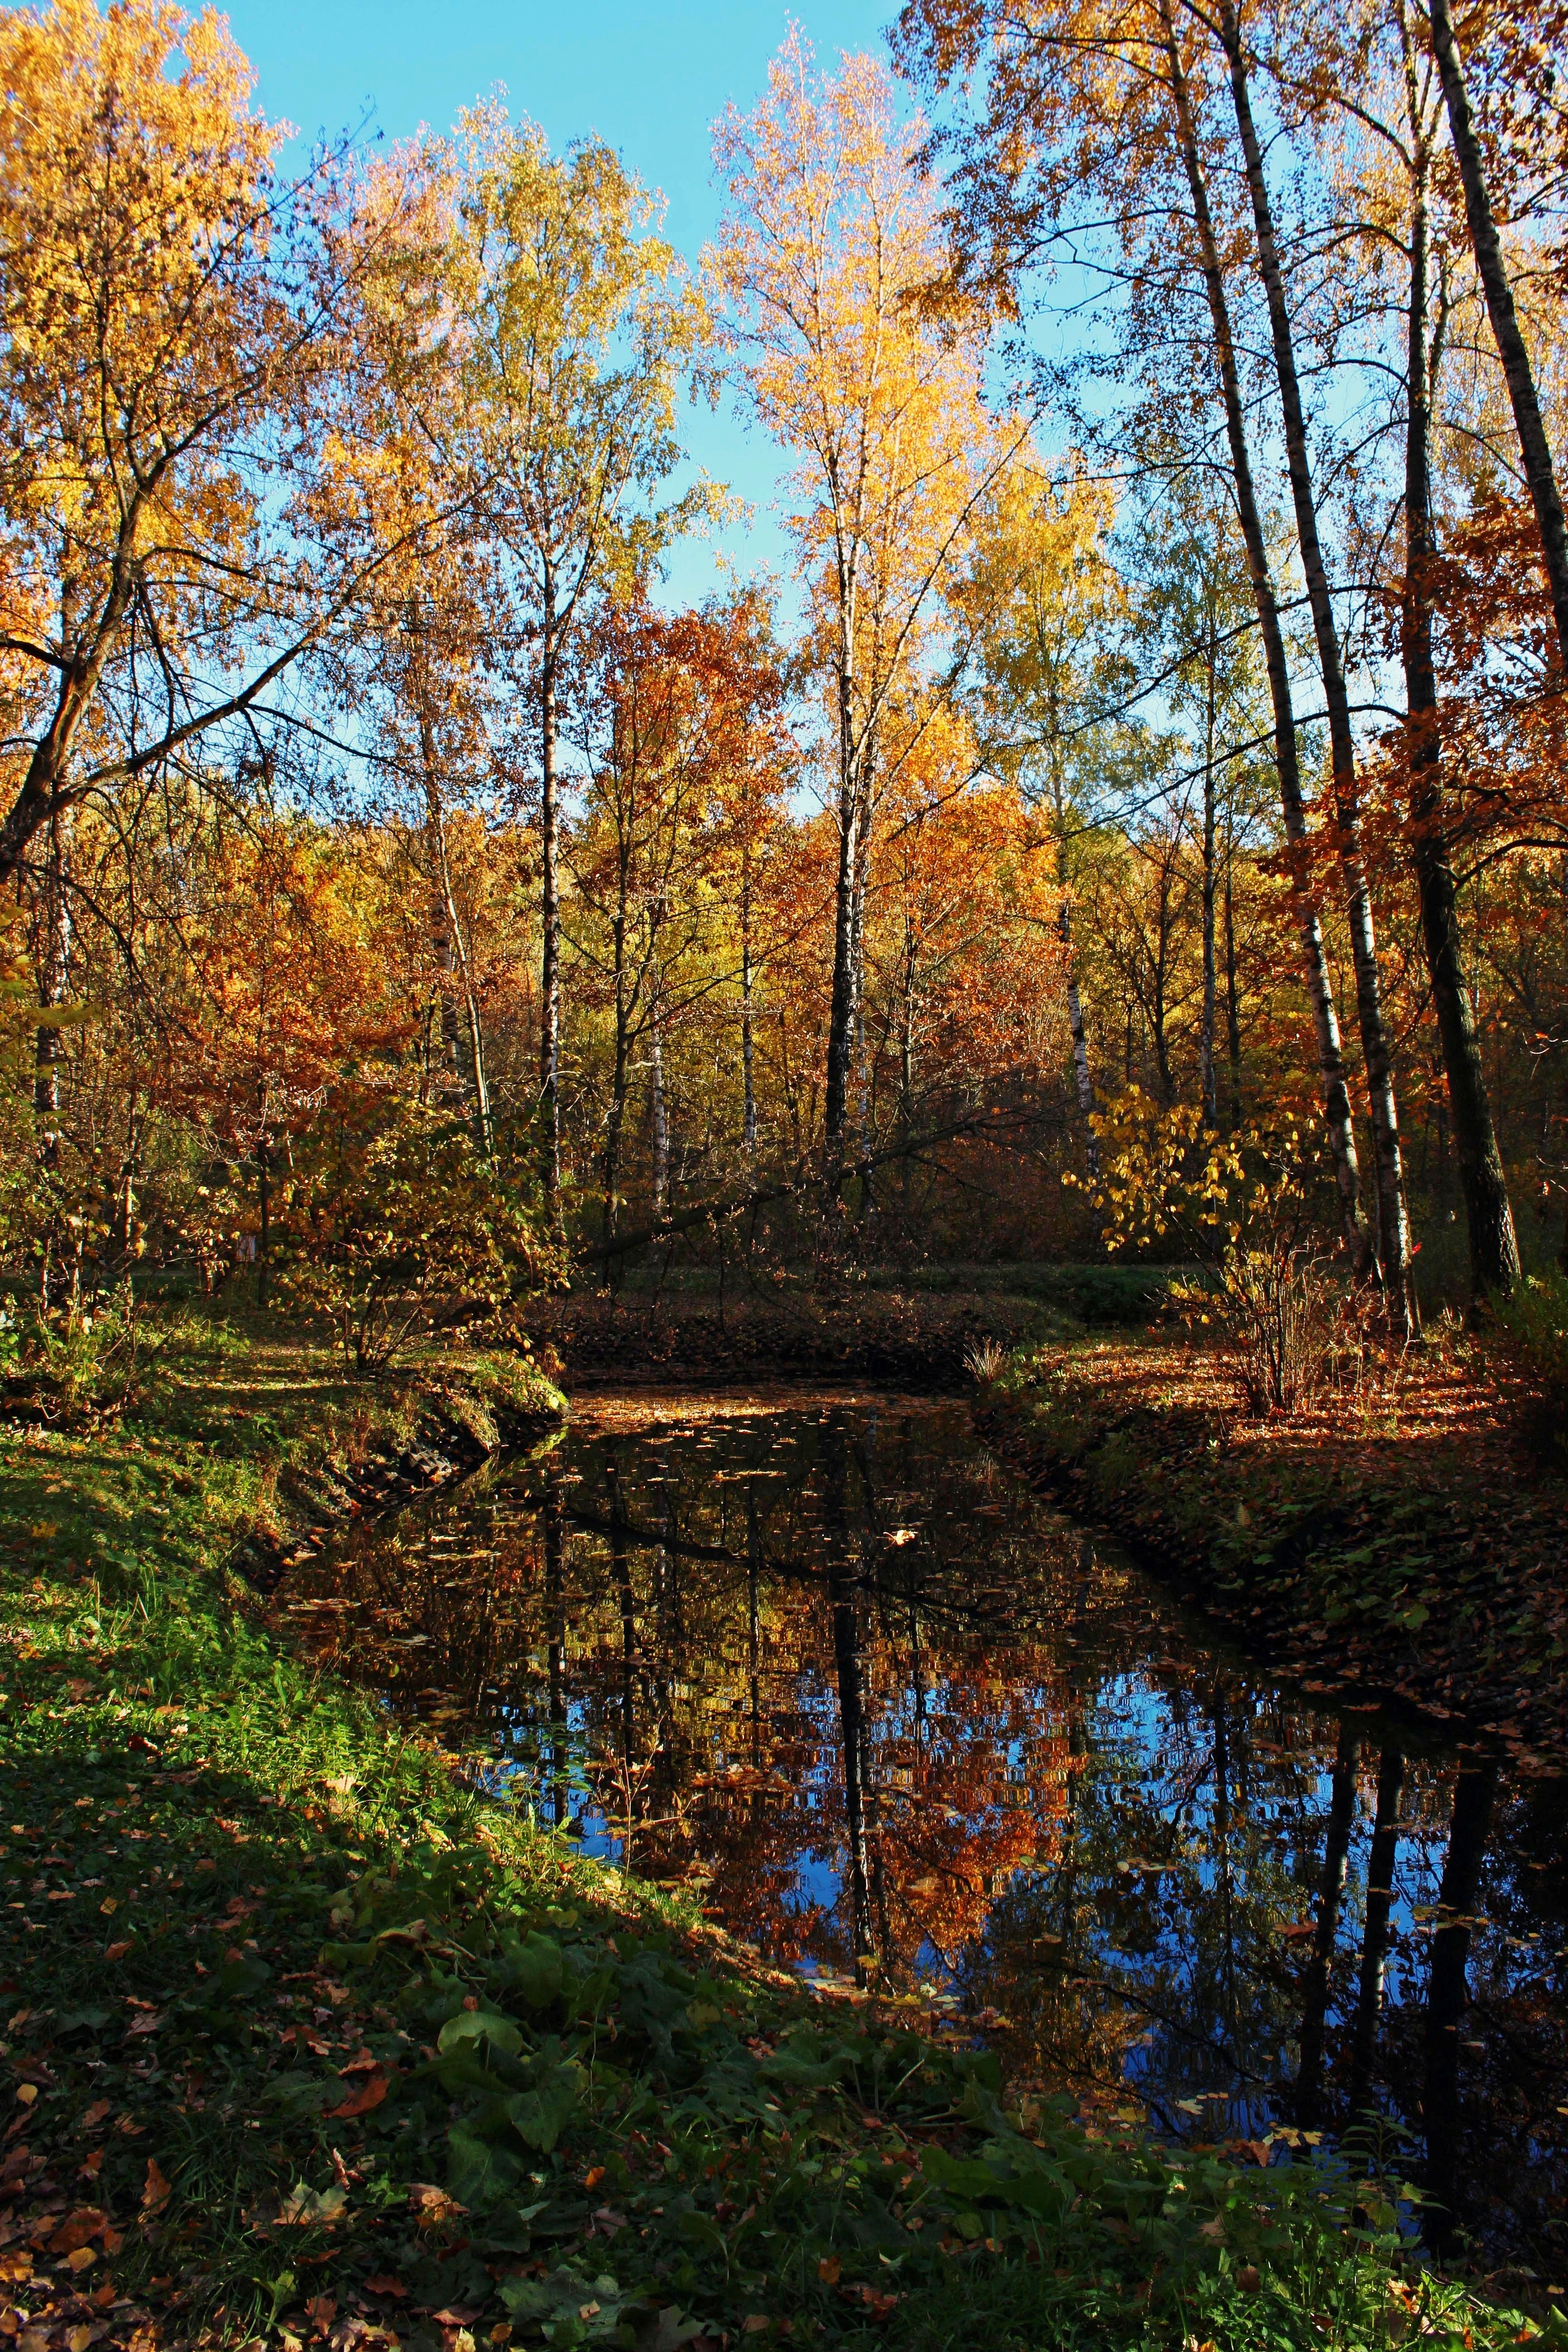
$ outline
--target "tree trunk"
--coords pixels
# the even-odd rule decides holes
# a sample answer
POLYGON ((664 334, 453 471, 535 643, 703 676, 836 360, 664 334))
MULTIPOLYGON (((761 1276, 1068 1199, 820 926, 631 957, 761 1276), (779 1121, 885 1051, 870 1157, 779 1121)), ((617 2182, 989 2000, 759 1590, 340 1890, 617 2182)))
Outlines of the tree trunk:
POLYGON ((1483 171, 1474 117, 1447 0, 1430 0, 1429 18, 1453 143, 1464 190, 1470 238, 1508 389, 1526 478, 1534 509, 1553 610, 1562 668, 1568 674, 1568 532, 1530 361, 1518 318, 1483 171))
POLYGON ((610 1105, 606 1118, 603 1164, 602 1219, 606 1274, 611 1270, 610 1248, 618 1231, 619 1189, 630 1061, 630 1008, 627 1001, 626 962, 626 870, 624 856, 619 867, 619 899, 612 929, 615 994, 615 1031, 610 1105))
POLYGON ((558 627, 553 581, 547 577, 544 589, 541 661, 542 968, 540 1055, 541 1172, 548 1229, 555 1239, 562 1237, 560 1100, 560 926, 556 750, 558 627))
POLYGON ((1370 1264, 1370 1238, 1361 1205, 1356 1148, 1339 1028, 1321 921, 1311 893, 1310 856, 1288 661, 1247 441, 1244 407, 1223 272, 1192 110, 1169 1, 1159 0, 1179 140, 1190 192, 1221 384, 1238 517, 1262 640, 1274 722, 1275 752, 1303 974, 1313 1015, 1325 1119, 1348 1245, 1358 1275, 1370 1264))
POLYGON ((1424 2098, 1429 2226, 1438 2253, 1454 2232, 1459 2174, 1459 2027, 1468 2001, 1467 1964, 1497 1782, 1497 1765, 1468 1753, 1462 1758, 1455 1789, 1449 1841, 1438 1896, 1440 1925, 1433 1937, 1426 2033, 1426 2079, 1424 2098))
POLYGON ((854 674, 847 652, 841 656, 838 679, 839 723, 838 838, 835 906, 834 958, 826 1058, 825 1116, 824 1178, 831 1191, 837 1192, 843 1179, 856 1015, 855 948, 859 856, 859 831, 863 817, 861 767, 854 740, 854 674))
POLYGON ((1259 268, 1267 299, 1299 545, 1314 627, 1327 710, 1338 844, 1345 890, 1361 1034, 1372 1116, 1381 1269, 1392 1326, 1400 1336, 1408 1330, 1411 1318, 1409 1239, 1401 1171, 1396 1108, 1371 903, 1360 837, 1359 793, 1353 738, 1338 630, 1319 534, 1305 423, 1270 200, 1251 103, 1242 39, 1234 0, 1221 0, 1220 25, 1251 200, 1259 268))
POLYGON ((662 1052, 661 1019, 657 999, 650 1013, 651 1066, 650 1114, 652 1160, 652 1213, 655 1223, 663 1218, 668 1205, 668 1131, 662 1052))
POLYGON ((827 1481, 826 1515, 829 1532, 828 1580, 844 1778, 847 1874, 853 1967, 858 1985, 867 1982, 867 1960, 875 1960, 865 1811, 867 1732, 861 1637, 858 1606, 857 1579, 849 1565, 847 1448, 841 1428, 826 1432, 827 1481))
POLYGON ((1172 875, 1170 858, 1163 859, 1162 865, 1157 899, 1156 951, 1153 963, 1152 998, 1152 1029, 1159 1097, 1163 1107, 1169 1108, 1174 1100, 1175 1088, 1167 1037, 1167 1005, 1173 920, 1172 904, 1172 875))
POLYGON ((1097 1139, 1090 1122, 1098 1108, 1087 1048, 1087 1035, 1080 992, 1073 964, 1070 898, 1065 877, 1065 849, 1058 845, 1058 887, 1060 890, 1058 928, 1064 961, 1069 1029, 1077 1092, 1086 1136, 1086 1163, 1090 1179, 1098 1183, 1100 1172, 1097 1139))
POLYGON ((1228 826, 1223 897, 1227 1045, 1230 1081, 1229 1127, 1233 1133, 1240 1129, 1244 1114, 1242 1089, 1242 1047, 1235 930, 1233 882, 1234 844, 1228 826))
POLYGON ((1431 574, 1434 550, 1430 501, 1430 427, 1432 373, 1426 328, 1428 255, 1427 158, 1413 121, 1416 161, 1412 175, 1405 474, 1406 562, 1402 609, 1402 652, 1405 680, 1412 840, 1426 960, 1432 985, 1467 1214, 1472 1292, 1479 1297, 1493 1291, 1510 1292, 1521 1276, 1519 1253, 1506 1178, 1493 1127, 1481 1055, 1464 967, 1456 882, 1443 822, 1441 751, 1433 646, 1431 574))
POLYGON ((418 718, 426 799, 426 853, 430 875, 432 945, 436 965, 445 1092, 454 1096, 463 1090, 455 982, 461 982, 468 1034, 473 1129, 480 1151, 488 1158, 494 1147, 482 1025, 470 961, 452 888, 440 788, 437 745, 429 716, 427 695, 420 681, 418 718))
MULTIPOLYGON (((51 826, 48 854, 37 907, 36 961, 40 1011, 57 1011, 67 996, 69 977, 70 920, 61 823, 58 813, 51 826)), ((36 1032, 36 1062, 33 1094, 39 1163, 47 1170, 58 1168, 59 1154, 59 1086, 60 1031, 58 1022, 43 1020, 36 1032)))
POLYGON ((1384 1750, 1380 1762, 1373 1829, 1368 1857, 1363 1948, 1356 2008, 1347 2121, 1352 2126, 1364 2120, 1383 2001, 1405 1765, 1403 1755, 1392 1748, 1384 1750))
MULTIPOLYGON (((755 1478, 748 1478, 746 1489, 747 1566, 748 1689, 753 1770, 760 1774, 762 1768, 762 1714, 760 1699, 760 1656, 761 1647, 760 1586, 763 1552, 761 1524, 755 1478)), ((752 1796, 752 1810, 760 1810, 764 1799, 760 1789, 752 1796)))
POLYGON ((1216 985, 1215 903, 1216 896, 1216 826, 1215 752, 1217 652, 1213 593, 1208 604, 1208 627, 1205 652, 1205 737, 1204 779, 1202 870, 1202 957, 1203 988, 1200 1030, 1200 1076, 1203 1115, 1208 1128, 1216 1129, 1218 1122, 1215 1062, 1216 985))
POLYGON ((257 1136, 255 1155, 258 1170, 258 1213, 257 1303, 263 1307, 268 1302, 270 1248, 271 1207, 271 1137, 264 1126, 257 1136))
POLYGON ((425 804, 425 854, 428 888, 432 956, 436 968, 435 1013, 440 1041, 439 1076, 436 1089, 447 1108, 460 1090, 458 1040, 454 978, 455 961, 437 751, 429 709, 429 698, 416 600, 411 598, 408 628, 413 643, 414 685, 422 766, 425 804))
POLYGON ((566 1626, 564 1572, 567 1546, 562 1475, 558 1461, 545 1469, 542 1516, 548 1648, 549 1717, 551 1727, 551 1782, 552 1816, 557 1831, 564 1828, 569 1811, 570 1755, 567 1738, 567 1712, 564 1684, 566 1626))
POLYGON ((1297 2121, 1301 2128, 1314 2128, 1321 2110, 1322 2065, 1328 1996, 1353 1821, 1360 1742, 1347 1738, 1342 1725, 1339 1733, 1313 1947, 1305 1983, 1300 2063, 1295 2097, 1297 2121))
POLYGON ((752 950, 752 892, 751 853, 749 842, 743 851, 741 902, 742 1050, 743 1096, 743 1145, 747 1159, 754 1163, 759 1140, 754 1075, 753 993, 753 970, 752 950))
POLYGON ((852 953, 854 997, 853 1051, 859 1149, 860 1219, 868 1223, 875 1214, 872 1161, 871 1108, 865 997, 866 927, 870 843, 873 812, 868 801, 859 830, 852 930, 852 953))
POLYGON ((910 1148, 913 1129, 913 1082, 915 1064, 916 986, 918 969, 918 940, 915 926, 906 908, 900 1015, 900 1179, 903 1214, 907 1222, 910 1211, 913 1172, 910 1148))
POLYGON ((21 787, 0 828, 0 889, 12 882, 35 835, 60 814, 72 747, 92 705, 108 659, 131 613, 141 577, 141 562, 135 551, 146 494, 138 489, 121 511, 114 558, 102 607, 86 633, 77 627, 74 610, 81 599, 79 585, 68 578, 63 584, 60 664, 55 706, 47 726, 29 755, 21 787))

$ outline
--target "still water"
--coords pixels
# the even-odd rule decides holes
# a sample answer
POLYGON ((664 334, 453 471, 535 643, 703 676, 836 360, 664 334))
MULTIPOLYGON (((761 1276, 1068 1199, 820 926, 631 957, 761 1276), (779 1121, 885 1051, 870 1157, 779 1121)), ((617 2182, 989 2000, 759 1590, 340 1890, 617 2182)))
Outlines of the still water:
POLYGON ((588 1850, 662 1883, 697 1889, 710 1913, 773 1961, 814 1977, 922 1990, 957 2032, 992 2035, 1019 2088, 1058 2089, 1169 2137, 1247 2143, 1279 2159, 1293 2138, 1371 2128, 1486 2260, 1568 2287, 1568 1778, 1511 1781, 1487 1756, 1438 1747, 1409 1726, 1274 1685, 1116 1550, 1026 1492, 977 1442, 962 1402, 800 1397, 587 1402, 561 1442, 350 1541, 282 1587, 279 1610, 321 1655, 486 1760, 484 1776, 588 1850))

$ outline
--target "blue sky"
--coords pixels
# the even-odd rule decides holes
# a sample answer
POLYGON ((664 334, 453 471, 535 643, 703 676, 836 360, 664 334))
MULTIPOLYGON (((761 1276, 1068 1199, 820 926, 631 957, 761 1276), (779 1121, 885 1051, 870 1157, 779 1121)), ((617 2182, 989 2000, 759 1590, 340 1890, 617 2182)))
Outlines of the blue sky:
MULTIPOLYGON (((840 49, 879 48, 897 0, 805 0, 793 10, 767 0, 693 0, 649 8, 625 0, 469 1, 458 8, 391 0, 235 0, 226 11, 236 38, 258 69, 262 110, 297 124, 304 142, 357 126, 364 117, 393 140, 425 124, 445 130, 460 107, 503 83, 511 113, 537 121, 557 148, 591 131, 617 147, 634 170, 668 197, 667 234, 693 260, 712 231, 720 202, 710 180, 710 126, 730 100, 752 104, 793 14, 827 65, 840 49)), ((742 570, 784 563, 784 547, 767 513, 779 465, 772 445, 745 430, 728 402, 717 416, 701 407, 686 412, 691 457, 755 508, 753 529, 726 533, 723 546, 742 570)), ((683 597, 703 595, 715 583, 713 550, 691 547, 677 555, 667 592, 683 597)))

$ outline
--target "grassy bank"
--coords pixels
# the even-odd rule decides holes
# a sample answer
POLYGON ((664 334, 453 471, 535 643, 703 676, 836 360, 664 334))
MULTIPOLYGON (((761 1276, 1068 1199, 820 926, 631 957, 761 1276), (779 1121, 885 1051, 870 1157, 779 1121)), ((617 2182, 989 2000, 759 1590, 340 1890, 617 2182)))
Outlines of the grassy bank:
POLYGON ((1528 1771, 1568 1740, 1568 1491, 1532 1436, 1531 1396, 1508 1359, 1453 1334, 1352 1393, 1331 1391, 1288 1417, 1245 1411, 1234 1370, 1223 1351, 1148 1337, 1022 1351, 986 1391, 981 1412, 985 1433, 1014 1463, 1086 1517, 1109 1528, 1310 1691, 1352 1690, 1414 1705, 1438 1718, 1493 1733, 1528 1771))
POLYGON ((897 2004, 813 2001, 658 1893, 622 1880, 475 1791, 452 1758, 407 1737, 352 1688, 316 1679, 260 1625, 228 1563, 256 1532, 278 1536, 408 1442, 436 1395, 504 1412, 542 1393, 481 1359, 427 1362, 396 1388, 354 1391, 323 1360, 233 1332, 166 1348, 158 1378, 118 1423, 0 1431, 0 1570, 6 1595, 0 1717, 4 2138, 0 2164, 0 2331, 26 2352, 212 2344, 443 2347, 606 2343, 643 2352, 780 2340, 941 2346, 1151 2345, 1500 2344, 1529 2326, 1405 2268, 1383 2191, 1273 2147, 1154 2151, 1131 2109, 1120 2137, 1083 2130, 1062 2111, 1012 2111, 989 2056, 897 2004))

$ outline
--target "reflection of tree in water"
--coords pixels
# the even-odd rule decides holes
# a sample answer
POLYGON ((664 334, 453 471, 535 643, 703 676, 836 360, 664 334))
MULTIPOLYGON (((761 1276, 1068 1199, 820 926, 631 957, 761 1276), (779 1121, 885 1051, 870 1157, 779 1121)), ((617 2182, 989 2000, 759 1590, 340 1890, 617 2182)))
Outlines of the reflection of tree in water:
POLYGON ((1489 1777, 1391 1743, 1367 1717, 1343 1725, 1257 1683, 1129 1568, 1006 1485, 953 1408, 778 1414, 566 1442, 546 1459, 378 1533, 292 1582, 284 1598, 323 1653, 444 1726, 459 1720, 534 1784, 544 1814, 618 1851, 630 1823, 637 1869, 700 1886, 710 1909, 782 1961, 955 1982, 971 2008, 1001 2011, 1015 2075, 1111 2106, 1134 2089, 1160 2124, 1203 2137, 1260 2137, 1273 2117, 1331 2134, 1367 2112, 1400 2117, 1420 2138, 1430 2192, 1506 2246, 1546 2249, 1563 2224, 1562 1802, 1541 1787, 1491 1795, 1489 1777))
POLYGON ((1362 2060, 1371 2098, 1355 2077, 1359 2011, 1345 2037, 1351 2048, 1346 2078, 1361 2109, 1374 2105, 1403 2118, 1413 2129, 1426 2195, 1435 2201, 1428 2233, 1446 2248, 1458 2231, 1476 2236, 1490 2260, 1521 2260, 1555 2279, 1568 2250, 1568 2012, 1563 1962, 1568 1954, 1568 1786, 1563 1780, 1525 1782, 1504 1797, 1492 1761, 1471 1753, 1436 1777, 1444 1817, 1440 1843, 1441 1874, 1426 1871, 1420 1913, 1403 1932, 1391 1928, 1388 1948, 1402 1966, 1401 1998, 1389 2000, 1371 2061, 1362 2060))

